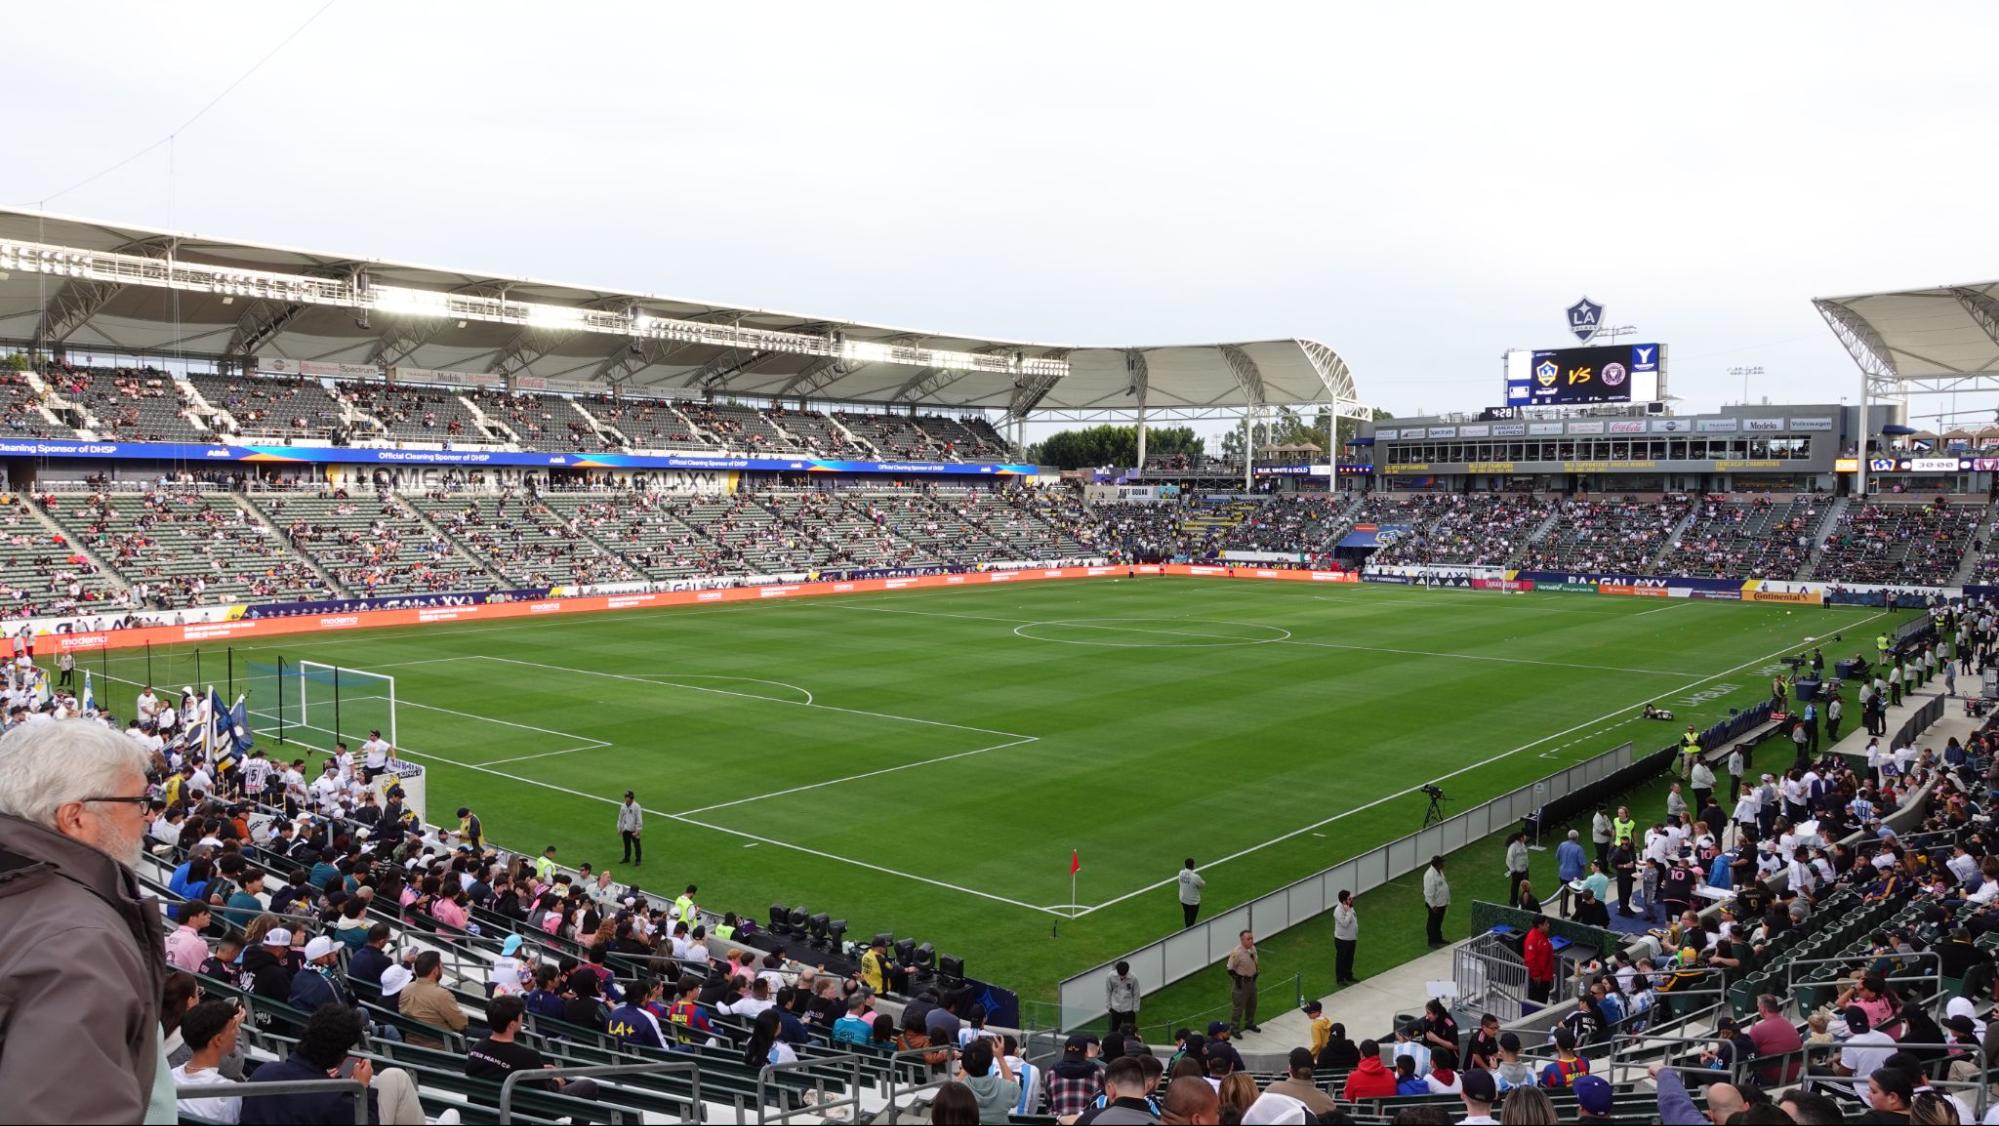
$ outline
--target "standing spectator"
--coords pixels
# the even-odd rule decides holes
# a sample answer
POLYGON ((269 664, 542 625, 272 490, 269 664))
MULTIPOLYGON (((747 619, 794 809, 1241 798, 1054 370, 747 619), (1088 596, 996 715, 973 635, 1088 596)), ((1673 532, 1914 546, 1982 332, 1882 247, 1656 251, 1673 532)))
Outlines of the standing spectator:
POLYGON ((469 846, 477 854, 483 847, 483 830, 479 818, 470 808, 461 806, 455 813, 460 822, 459 835, 461 842, 469 846))
POLYGON ((1712 768, 1703 758, 1696 758, 1692 768, 1690 783, 1696 809, 1705 808, 1711 800, 1716 786, 1716 777, 1712 768))
POLYGON ((1442 930, 1444 918, 1450 901, 1449 885, 1444 873, 1444 856, 1435 855, 1423 875, 1423 897, 1427 910, 1427 943, 1433 947, 1447 945, 1442 930))
POLYGON ((75 662, 74 654, 64 650, 58 657, 58 666, 59 674, 56 685, 59 688, 75 688, 74 678, 75 662))
POLYGON ((642 848, 641 837, 643 814, 635 799, 635 792, 627 789, 617 815, 617 825, 625 853, 620 863, 632 863, 636 866, 642 865, 642 848))
POLYGON ((0 891, 0 1022, 0 1084, 9 1114, 21 1122, 174 1122, 174 1088, 161 1047, 159 1004, 162 993, 164 934, 158 907, 142 896, 130 867, 138 862, 146 832, 147 753, 123 734, 87 720, 43 721, 16 728, 0 739, 0 851, 10 874, 0 891))
POLYGON ((1569 897, 1573 892, 1571 885, 1576 881, 1583 879, 1587 873, 1587 857, 1580 842, 1578 830, 1569 830, 1567 839, 1557 846, 1557 857, 1558 877, 1561 883, 1559 894, 1563 912, 1567 914, 1569 897))
POLYGON ((1183 869, 1178 875, 1178 898, 1183 910, 1184 928, 1191 928, 1197 917, 1206 880, 1196 872, 1195 860, 1190 857, 1185 860, 1183 869))
POLYGON ((1131 974, 1129 962, 1121 961, 1114 966, 1114 974, 1106 979, 1106 995, 1111 1037, 1118 1038, 1127 1030, 1137 1031, 1136 1018, 1140 1003, 1140 989, 1136 978, 1131 974))
POLYGON ((1597 863, 1603 870, 1608 871, 1610 867, 1609 854, 1613 838, 1612 822, 1604 806, 1598 805, 1592 820, 1592 841, 1595 848, 1597 863))
POLYGON ((1336 958, 1336 983, 1342 985, 1357 984, 1354 968, 1354 958, 1357 946, 1358 930, 1358 920, 1351 890, 1343 889, 1338 893, 1338 901, 1334 910, 1334 939, 1336 958))
POLYGON ((1517 904, 1520 900, 1520 885, 1529 878, 1530 859, 1524 832, 1516 832, 1507 839, 1505 854, 1505 865, 1508 873, 1509 885, 1508 904, 1517 904))
MULTIPOLYGON (((329 1004, 314 1011, 289 1058, 263 1065, 249 1079, 250 1084, 337 1078, 349 1053, 363 1037, 363 1019, 355 1009, 329 1004)), ((242 1121, 254 1123, 348 1126, 355 1121, 355 1094, 314 1092, 308 1094, 245 1096, 242 1105, 242 1121)), ((425 1120, 415 1083, 405 1071, 392 1068, 376 1072, 371 1060, 358 1058, 348 1076, 367 1087, 367 1121, 400 1126, 422 1126, 425 1120)))
MULTIPOLYGON (((1844 714, 1844 706, 1843 701, 1839 696, 1835 696, 1827 703, 1826 714, 1827 738, 1829 743, 1836 744, 1840 737, 1839 730, 1844 714)), ((1947 684, 1951 684, 1947 673, 1947 684)))
POLYGON ((1046 1078, 1049 1104, 1047 1113, 1058 1118, 1078 1116, 1087 1110, 1102 1088, 1102 1067, 1088 1054, 1092 1041, 1087 1035, 1071 1035, 1065 1043, 1061 1059, 1049 1067, 1046 1078))
POLYGON ((1523 946, 1523 955, 1528 975, 1527 998, 1537 1003, 1546 1003, 1551 996, 1555 971, 1555 960, 1552 942, 1549 936, 1550 920, 1543 914, 1535 918, 1526 935, 1523 946))
POLYGON ((1226 966, 1231 982, 1231 1025, 1247 1032, 1261 1031, 1256 1021, 1257 999, 1258 957, 1252 932, 1246 929, 1239 933, 1239 944, 1229 953, 1226 966))

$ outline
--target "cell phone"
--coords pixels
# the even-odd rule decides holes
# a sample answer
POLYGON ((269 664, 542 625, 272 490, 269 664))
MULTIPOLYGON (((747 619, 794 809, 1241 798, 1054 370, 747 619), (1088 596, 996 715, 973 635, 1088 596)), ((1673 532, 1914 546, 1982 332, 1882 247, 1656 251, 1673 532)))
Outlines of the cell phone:
POLYGON ((343 1079, 351 1078, 359 1062, 356 1057, 348 1056, 342 1062, 337 1071, 337 1077, 343 1079))

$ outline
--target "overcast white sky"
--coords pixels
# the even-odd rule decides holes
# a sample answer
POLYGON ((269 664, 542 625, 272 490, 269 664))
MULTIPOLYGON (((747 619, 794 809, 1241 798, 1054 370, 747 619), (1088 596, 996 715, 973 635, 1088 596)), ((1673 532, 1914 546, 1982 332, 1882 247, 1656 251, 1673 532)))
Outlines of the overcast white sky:
MULTIPOLYGON (((1855 369, 1809 304, 1811 296, 1989 279, 1999 273, 1993 63, 1999 7, 1991 3, 1579 5, 772 4, 753 6, 341 1, 174 143, 172 180, 165 147, 47 204, 49 210, 258 241, 999 337, 1112 346, 1312 336, 1346 357, 1367 400, 1403 414, 1498 404, 1502 350, 1568 342, 1561 309, 1585 293, 1669 348, 1670 388, 1696 410, 1740 397, 1729 366, 1762 365, 1754 395, 1814 403, 1854 395, 1855 369)), ((63 3, 11 9, 0 202, 31 205, 168 134, 321 5, 312 3, 63 3)))

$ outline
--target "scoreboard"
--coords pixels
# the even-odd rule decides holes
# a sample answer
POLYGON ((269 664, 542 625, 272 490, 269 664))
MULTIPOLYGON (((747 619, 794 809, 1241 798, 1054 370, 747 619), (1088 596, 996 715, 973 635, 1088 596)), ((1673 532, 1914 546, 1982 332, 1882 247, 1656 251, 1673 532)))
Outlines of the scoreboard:
POLYGON ((1506 405, 1516 407, 1657 401, 1663 372, 1663 347, 1655 342, 1604 346, 1509 352, 1506 358, 1506 405))

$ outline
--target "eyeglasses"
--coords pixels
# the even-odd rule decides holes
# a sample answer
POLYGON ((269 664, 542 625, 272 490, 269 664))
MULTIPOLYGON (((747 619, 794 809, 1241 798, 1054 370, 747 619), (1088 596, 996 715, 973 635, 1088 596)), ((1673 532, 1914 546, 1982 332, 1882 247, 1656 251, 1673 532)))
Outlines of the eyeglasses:
POLYGON ((142 805, 148 803, 152 799, 144 794, 136 796, 102 796, 77 799, 79 803, 103 802, 125 804, 137 804, 142 805))

